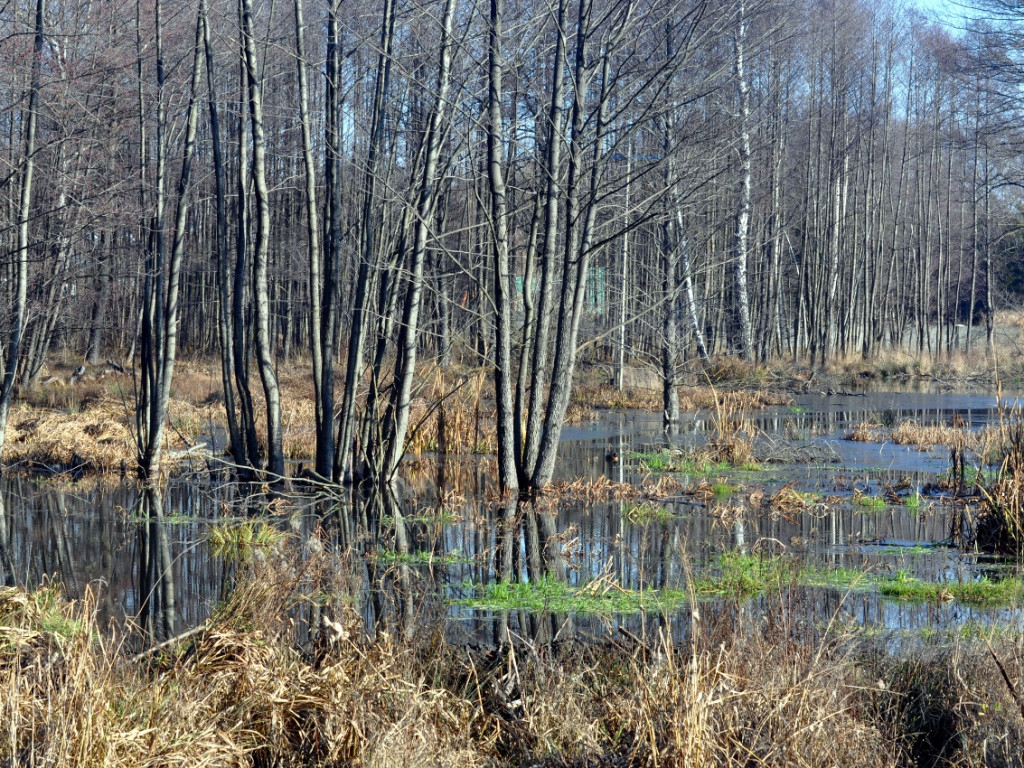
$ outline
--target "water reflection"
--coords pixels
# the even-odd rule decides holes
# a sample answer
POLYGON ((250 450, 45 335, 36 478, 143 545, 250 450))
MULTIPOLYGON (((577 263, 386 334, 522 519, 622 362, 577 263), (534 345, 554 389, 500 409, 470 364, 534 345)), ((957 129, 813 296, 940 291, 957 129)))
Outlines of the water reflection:
POLYGON ((136 527, 137 533, 136 547, 139 558, 137 577, 137 603, 139 607, 137 620, 147 637, 155 641, 163 640, 174 636, 176 628, 176 580, 173 567, 174 563, 162 492, 159 488, 147 487, 138 496, 136 516, 140 522, 136 527))
MULTIPOLYGON (((31 586, 58 580, 73 600, 97 584, 105 618, 132 617, 155 641, 197 624, 222 600, 236 575, 237 563, 213 553, 208 542, 210 527, 264 515, 308 558, 324 550, 348 565, 346 590, 359 599, 352 607, 368 631, 414 632, 428 616, 447 615, 452 634, 498 642, 512 634, 547 640, 602 631, 645 632, 658 622, 685 634, 687 615, 594 617, 469 610, 455 602, 480 585, 501 581, 529 583, 549 578, 578 588, 600 577, 624 589, 683 589, 693 574, 713 567, 722 552, 786 552, 819 569, 865 569, 883 575, 902 571, 929 579, 975 579, 992 566, 960 551, 931 545, 948 539, 960 519, 955 508, 931 499, 914 510, 901 505, 867 509, 848 502, 853 491, 878 497, 900 482, 919 487, 935 476, 921 468, 928 455, 915 452, 916 469, 850 460, 840 467, 775 466, 750 481, 770 490, 788 484, 846 499, 787 514, 752 509, 743 490, 706 500, 683 496, 658 502, 664 514, 649 520, 633 520, 629 503, 548 498, 532 503, 494 500, 493 465, 487 458, 411 463, 400 492, 269 499, 260 489, 202 476, 174 481, 162 492, 141 492, 132 484, 42 482, 21 475, 0 478, 0 577, 4 582, 31 586)), ((955 412, 976 428, 997 418, 992 396, 871 396, 863 397, 801 397, 793 408, 776 408, 757 416, 759 426, 773 439, 841 440, 842 431, 870 417, 945 422, 955 412)), ((678 436, 664 434, 657 414, 626 413, 567 430, 561 452, 560 476, 640 482, 647 471, 631 455, 648 447, 704 439, 705 415, 692 416, 678 436)), ((1007 613, 955 604, 915 605, 882 600, 873 591, 800 590, 799 605, 809 623, 841 619, 890 627, 918 627, 1006 617, 1007 613)), ((299 609, 313 639, 339 622, 343 605, 330 598, 341 574, 305 574, 307 599, 299 609)), ((756 600, 743 610, 759 610, 756 600)))

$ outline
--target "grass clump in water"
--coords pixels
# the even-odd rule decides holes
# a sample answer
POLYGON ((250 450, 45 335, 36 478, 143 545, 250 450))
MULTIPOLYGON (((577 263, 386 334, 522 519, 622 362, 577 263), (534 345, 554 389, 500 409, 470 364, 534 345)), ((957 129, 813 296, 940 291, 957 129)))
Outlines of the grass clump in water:
POLYGON ((719 497, 727 496, 732 494, 735 488, 723 478, 718 478, 711 486, 711 490, 714 496, 719 497))
POLYGON ((954 601, 970 603, 1010 604, 1019 601, 1024 594, 1024 582, 1018 577, 1010 577, 998 580, 991 580, 985 577, 975 580, 959 582, 938 582, 918 579, 913 577, 905 570, 899 570, 894 577, 879 579, 878 584, 879 594, 900 599, 927 602, 954 601))
POLYGON ((727 552, 720 556, 713 573, 697 580, 696 588, 697 594, 747 597, 778 589, 785 583, 791 582, 796 574, 794 562, 789 558, 774 556, 753 555, 736 552, 727 552))
POLYGON ((855 493, 852 499, 852 503, 860 507, 865 510, 877 512, 885 509, 888 505, 884 497, 855 493))
POLYGON ((543 578, 534 582, 521 582, 501 581, 481 586, 467 584, 465 588, 475 591, 478 595, 456 602, 471 608, 496 611, 523 610, 538 612, 597 614, 632 614, 642 611, 670 611, 687 601, 686 593, 680 590, 658 589, 633 590, 623 588, 606 576, 601 576, 581 587, 574 587, 552 578, 543 578))
POLYGON ((672 452, 667 450, 652 450, 654 451, 630 452, 629 457, 638 461, 641 467, 653 472, 657 472, 670 471, 676 469, 676 463, 678 456, 672 452))
POLYGON ((471 563, 472 559, 464 554, 459 549, 443 554, 439 554, 429 550, 419 550, 407 552, 398 552, 390 550, 379 550, 376 558, 383 563, 392 564, 400 564, 418 566, 446 566, 471 563))
POLYGON ((265 521, 250 520, 240 523, 223 524, 212 527, 208 535, 210 550, 213 556, 233 562, 249 563, 257 551, 265 552, 279 546, 284 537, 283 533, 277 528, 265 521))
POLYGON ((672 513, 662 505, 650 501, 646 501, 641 503, 628 505, 624 508, 622 515, 625 520, 634 524, 649 522, 667 522, 674 517, 672 513))

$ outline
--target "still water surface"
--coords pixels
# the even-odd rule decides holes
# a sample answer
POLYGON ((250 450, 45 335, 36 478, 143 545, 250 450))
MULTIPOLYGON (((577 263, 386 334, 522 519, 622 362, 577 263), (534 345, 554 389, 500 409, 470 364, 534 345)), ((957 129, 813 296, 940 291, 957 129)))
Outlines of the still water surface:
MULTIPOLYGON (((515 569, 525 578, 530 536, 540 542, 557 576, 580 586, 601 575, 626 588, 658 587, 681 588, 692 573, 714 567, 720 554, 728 551, 789 553, 819 568, 867 569, 878 574, 906 573, 935 580, 962 580, 1000 571, 1004 566, 947 546, 954 520, 953 508, 942 497, 925 497, 917 509, 897 504, 872 509, 852 502, 856 495, 883 496, 896 487, 913 494, 948 469, 948 449, 922 451, 889 443, 857 443, 842 438, 861 422, 892 426, 909 419, 924 424, 948 424, 956 415, 975 430, 1000 418, 994 395, 872 393, 864 395, 797 395, 792 405, 760 411, 750 417, 759 434, 757 453, 768 458, 790 457, 789 463, 766 463, 761 471, 728 473, 729 491, 704 500, 683 494, 660 504, 668 514, 647 522, 629 523, 627 502, 555 501, 513 528, 512 542, 500 536, 508 510, 494 502, 490 461, 473 459, 443 473, 411 466, 400 507, 407 520, 409 567, 418 590, 449 618, 452 634, 476 638, 492 631, 498 616, 462 607, 457 600, 496 577, 499 547, 507 543, 515 569), (785 485, 831 499, 794 514, 752 513, 747 495, 759 488, 769 494, 785 485)), ((53 482, 16 474, 2 478, 3 513, 0 517, 0 552, 4 581, 27 586, 59 581, 72 599, 81 597, 89 585, 100 595, 100 610, 110 618, 137 616, 148 586, 146 558, 155 527, 143 521, 138 491, 131 483, 53 482)), ((212 553, 207 538, 212 525, 248 516, 265 507, 265 500, 228 481, 199 473, 172 481, 161 500, 163 521, 157 528, 167 546, 178 629, 201 623, 223 596, 235 566, 212 553)), ((558 477, 642 482, 650 473, 635 454, 668 447, 691 447, 704 442, 711 427, 710 413, 691 415, 677 436, 667 440, 656 413, 609 413, 592 423, 564 429, 558 477)), ((299 499, 273 518, 277 526, 298 539, 351 549, 366 566, 356 574, 366 595, 380 589, 396 539, 391 515, 369 512, 352 496, 331 502, 299 499)), ((1012 611, 951 603, 919 604, 883 600, 872 590, 808 589, 803 604, 809 622, 841 619, 890 629, 947 626, 972 621, 1021 621, 1012 611)), ((621 622, 631 626, 638 617, 575 617, 574 631, 597 633, 621 622)), ((380 617, 369 599, 359 609, 368 625, 380 617)))

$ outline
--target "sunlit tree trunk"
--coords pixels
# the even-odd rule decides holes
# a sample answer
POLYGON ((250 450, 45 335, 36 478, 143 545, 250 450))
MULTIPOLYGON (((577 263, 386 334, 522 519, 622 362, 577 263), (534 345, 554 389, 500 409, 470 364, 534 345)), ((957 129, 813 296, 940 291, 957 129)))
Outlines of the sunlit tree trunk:
POLYGON ((261 81, 255 50, 252 0, 241 0, 241 10, 243 53, 248 83, 248 104, 253 144, 253 174, 256 214, 255 241, 253 251, 253 295, 255 310, 255 351, 266 402, 267 434, 267 469, 273 478, 281 478, 285 474, 282 438, 280 393, 273 357, 270 327, 270 301, 268 281, 268 263, 270 243, 270 202, 267 181, 266 152, 261 81))
POLYGON ((37 0, 35 14, 35 34, 27 108, 23 116, 24 132, 24 153, 21 168, 17 228, 17 250, 14 269, 15 278, 13 318, 10 333, 4 354, 3 380, 0 384, 0 451, 5 441, 10 409, 13 398, 26 321, 29 253, 29 233, 34 176, 41 72, 45 30, 44 26, 45 12, 44 0, 37 0))

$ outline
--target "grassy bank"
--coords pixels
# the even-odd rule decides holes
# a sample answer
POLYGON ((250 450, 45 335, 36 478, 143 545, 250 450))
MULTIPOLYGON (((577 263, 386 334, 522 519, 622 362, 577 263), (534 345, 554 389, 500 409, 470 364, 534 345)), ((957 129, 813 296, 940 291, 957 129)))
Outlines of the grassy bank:
MULTIPOLYGON (((343 601, 321 619, 318 639, 306 643, 301 627, 306 607, 326 602, 292 563, 273 555, 246 567, 234 595, 202 629, 155 652, 138 654, 131 641, 98 625, 91 603, 67 604, 55 590, 0 592, 0 765, 95 766, 429 766, 624 765, 647 766, 1020 766, 1024 719, 984 639, 884 642, 802 623, 802 608, 780 591, 756 620, 739 608, 700 618, 690 639, 675 642, 652 615, 645 641, 628 631, 588 643, 539 644, 510 635, 508 645, 473 649, 445 641, 442 624, 428 622, 412 637, 380 631, 372 640, 343 601)), ((1002 634, 994 651, 1011 682, 1022 678, 1019 638, 1002 634)))

